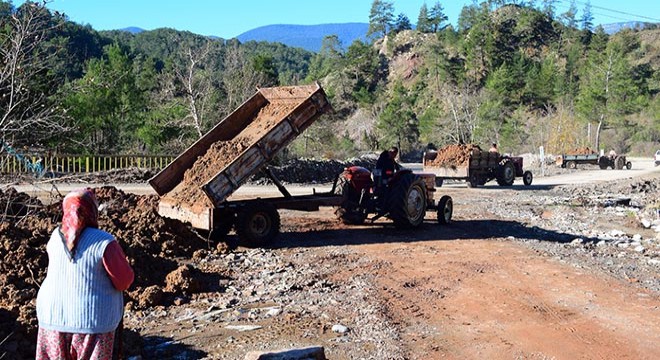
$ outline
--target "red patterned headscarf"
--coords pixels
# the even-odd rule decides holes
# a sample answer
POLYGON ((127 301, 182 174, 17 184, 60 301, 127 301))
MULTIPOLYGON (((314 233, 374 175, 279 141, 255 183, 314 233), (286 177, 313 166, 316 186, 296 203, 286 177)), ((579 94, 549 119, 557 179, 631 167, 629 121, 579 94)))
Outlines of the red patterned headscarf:
POLYGON ((63 215, 61 231, 64 236, 67 247, 71 252, 74 249, 83 230, 87 227, 98 228, 98 203, 95 194, 90 188, 73 191, 66 195, 62 203, 63 209, 63 215))

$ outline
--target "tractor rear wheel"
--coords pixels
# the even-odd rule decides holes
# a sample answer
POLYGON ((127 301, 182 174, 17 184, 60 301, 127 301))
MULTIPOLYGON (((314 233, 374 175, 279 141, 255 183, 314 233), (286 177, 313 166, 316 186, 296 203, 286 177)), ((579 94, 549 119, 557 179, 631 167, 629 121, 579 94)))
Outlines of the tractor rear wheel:
POLYGON ((450 224, 453 212, 453 201, 451 197, 447 195, 443 195, 438 204, 437 215, 437 219, 439 224, 450 224))
POLYGON ((620 170, 624 168, 625 164, 625 158, 621 156, 617 156, 614 161, 615 167, 618 170, 620 170))
POLYGON ((497 178, 496 178, 498 185, 503 186, 510 186, 513 184, 515 177, 515 167, 513 163, 508 159, 504 159, 500 164, 497 171, 497 178))
POLYGON ((479 176, 473 173, 473 174, 470 175, 467 182, 468 187, 473 188, 475 188, 479 186, 480 185, 479 176))
POLYGON ((405 174, 392 184, 386 195, 384 204, 386 209, 389 214, 388 217, 394 221, 395 226, 401 228, 416 227, 422 224, 425 216, 427 203, 427 193, 425 184, 421 178, 413 174, 405 174))
POLYGON ((242 245, 250 247, 260 247, 268 245, 279 234, 280 224, 280 217, 276 208, 270 203, 263 201, 255 201, 246 204, 237 214, 235 228, 242 245))

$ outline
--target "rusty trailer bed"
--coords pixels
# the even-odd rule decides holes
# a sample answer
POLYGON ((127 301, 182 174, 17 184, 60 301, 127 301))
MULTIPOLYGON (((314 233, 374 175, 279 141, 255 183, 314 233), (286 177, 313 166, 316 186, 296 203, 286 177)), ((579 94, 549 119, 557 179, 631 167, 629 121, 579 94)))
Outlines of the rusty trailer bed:
POLYGON ((243 151, 238 154, 226 154, 231 158, 227 165, 218 169, 201 187, 216 208, 222 206, 226 199, 251 177, 266 166, 274 157, 281 150, 312 124, 319 116, 332 109, 324 92, 320 85, 316 83, 311 85, 261 88, 250 98, 191 146, 148 182, 161 197, 159 213, 164 216, 190 222, 193 227, 204 229, 212 229, 214 220, 214 207, 195 208, 186 206, 163 197, 183 181, 185 172, 193 166, 198 158, 202 157, 214 143, 231 140, 238 137, 257 118, 256 114, 269 104, 286 104, 290 110, 276 119, 276 124, 269 127, 268 131, 258 138, 243 151))

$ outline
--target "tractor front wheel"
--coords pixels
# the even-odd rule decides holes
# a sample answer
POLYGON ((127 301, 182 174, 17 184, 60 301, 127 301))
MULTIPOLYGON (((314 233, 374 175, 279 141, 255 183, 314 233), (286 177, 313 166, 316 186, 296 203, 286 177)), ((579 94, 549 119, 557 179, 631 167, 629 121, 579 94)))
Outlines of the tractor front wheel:
POLYGON ((523 182, 525 186, 530 186, 532 183, 533 179, 533 175, 531 171, 525 171, 523 174, 523 182))
POLYGON ((451 222, 453 211, 453 201, 451 197, 447 195, 443 195, 438 204, 437 215, 437 219, 439 224, 448 224, 451 222))

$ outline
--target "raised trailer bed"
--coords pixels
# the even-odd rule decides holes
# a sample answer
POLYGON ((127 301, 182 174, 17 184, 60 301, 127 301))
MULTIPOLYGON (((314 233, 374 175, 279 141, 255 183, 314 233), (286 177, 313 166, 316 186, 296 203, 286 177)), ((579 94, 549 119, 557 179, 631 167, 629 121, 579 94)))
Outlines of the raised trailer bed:
POLYGON ((428 209, 438 210, 438 222, 447 223, 451 220, 452 210, 451 197, 445 196, 436 204, 433 198, 434 191, 432 174, 415 174, 403 172, 391 183, 392 191, 384 192, 389 196, 375 197, 372 182, 363 181, 371 178, 371 173, 365 169, 359 173, 365 178, 358 185, 348 170, 339 175, 330 192, 292 196, 272 174, 267 166, 274 156, 331 107, 320 85, 267 88, 261 89, 149 181, 160 197, 159 214, 189 223, 196 228, 211 231, 212 235, 224 236, 233 228, 245 245, 262 246, 269 242, 279 233, 280 221, 278 209, 316 211, 321 206, 336 206, 338 218, 343 219, 342 214, 359 212, 364 215, 375 214, 371 221, 383 216, 392 219, 397 226, 415 227, 421 224, 428 209), (282 197, 227 201, 229 197, 253 175, 262 170, 277 185, 282 197), (348 188, 359 188, 359 193, 348 192, 348 188))

